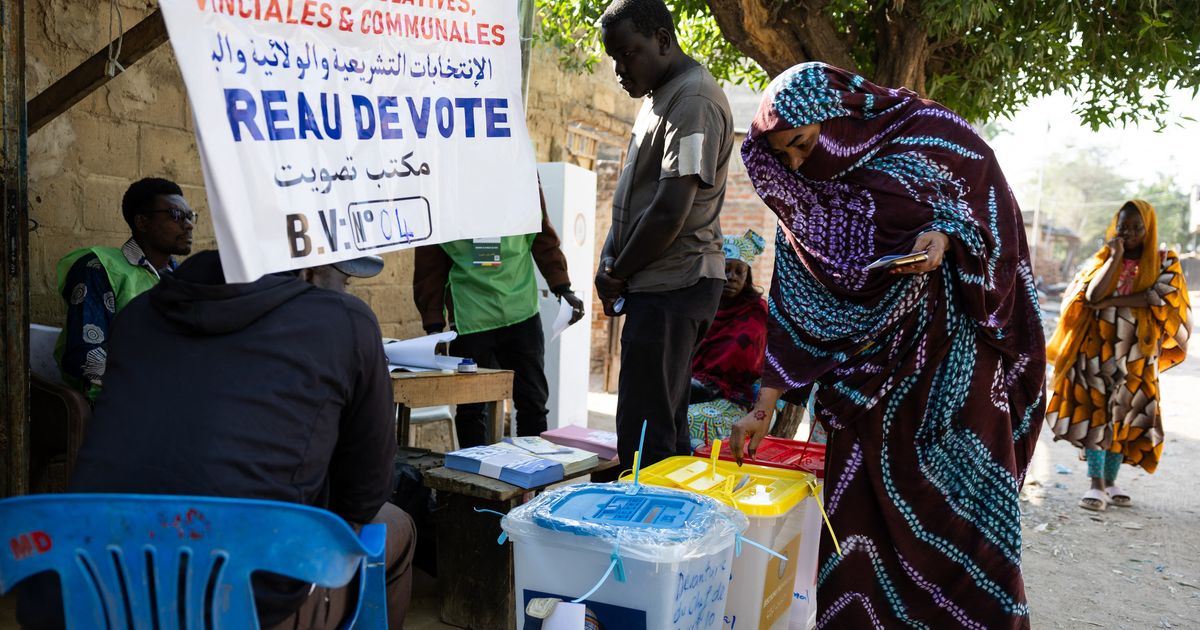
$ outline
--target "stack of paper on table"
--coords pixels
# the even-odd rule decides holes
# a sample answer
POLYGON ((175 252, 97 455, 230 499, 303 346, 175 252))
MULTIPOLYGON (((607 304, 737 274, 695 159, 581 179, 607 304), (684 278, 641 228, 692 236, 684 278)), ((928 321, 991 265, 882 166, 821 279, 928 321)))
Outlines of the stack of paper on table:
POLYGON ((393 371, 402 369, 412 371, 455 370, 462 359, 458 357, 436 355, 437 344, 450 342, 456 338, 457 333, 452 331, 405 340, 387 339, 384 343, 384 350, 389 362, 389 369, 393 371))
POLYGON ((500 480, 524 488, 531 488, 556 482, 562 480, 564 476, 563 465, 557 462, 490 445, 469 448, 445 454, 445 468, 474 473, 500 480))
POLYGON ((613 460, 617 459, 617 435, 612 432, 591 429, 584 427, 570 425, 543 432, 540 436, 556 444, 578 448, 595 453, 602 459, 613 460))
POLYGON ((565 475, 571 475, 595 467, 598 463, 598 458, 595 453, 574 447, 558 445, 536 436, 507 438, 494 446, 546 459, 560 463, 563 467, 565 475))

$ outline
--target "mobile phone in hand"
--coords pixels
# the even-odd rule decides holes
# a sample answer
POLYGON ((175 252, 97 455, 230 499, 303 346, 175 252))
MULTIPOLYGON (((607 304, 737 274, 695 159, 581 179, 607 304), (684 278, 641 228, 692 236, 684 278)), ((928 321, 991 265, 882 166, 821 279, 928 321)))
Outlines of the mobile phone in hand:
POLYGON ((870 270, 880 268, 892 268, 925 262, 929 259, 927 252, 915 252, 908 254, 890 255, 881 257, 864 268, 866 270, 870 270))

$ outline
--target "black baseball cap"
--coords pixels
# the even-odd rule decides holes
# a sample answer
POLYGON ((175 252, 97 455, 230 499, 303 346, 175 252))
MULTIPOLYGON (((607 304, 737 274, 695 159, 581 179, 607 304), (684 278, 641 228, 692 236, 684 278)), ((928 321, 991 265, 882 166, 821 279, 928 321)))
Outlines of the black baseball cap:
POLYGON ((333 263, 330 265, 339 271, 351 277, 364 278, 369 278, 377 275, 384 269, 384 262, 382 258, 378 256, 372 255, 333 263))

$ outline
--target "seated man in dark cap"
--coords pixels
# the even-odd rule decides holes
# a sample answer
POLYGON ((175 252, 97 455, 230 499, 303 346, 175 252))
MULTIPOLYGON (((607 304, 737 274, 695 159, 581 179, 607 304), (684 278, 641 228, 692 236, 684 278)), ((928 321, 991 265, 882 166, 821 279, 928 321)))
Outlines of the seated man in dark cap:
MULTIPOLYGON (((387 523, 387 602, 390 628, 401 628, 408 607, 414 537, 411 518, 386 501, 393 489, 395 442, 393 401, 379 326, 369 306, 344 291, 348 278, 375 276, 383 267, 382 259, 372 257, 263 277, 251 283, 226 284, 217 252, 197 253, 120 312, 113 323, 105 383, 81 447, 70 491, 222 496, 289 501, 328 509, 352 524, 387 523)), ((328 590, 290 580, 256 576, 255 595, 262 627, 310 628, 335 627, 354 600, 353 587, 328 590)), ((39 606, 38 589, 29 589, 19 612, 24 627, 61 627, 61 615, 46 622, 29 614, 49 609, 58 615, 60 606, 39 606)))

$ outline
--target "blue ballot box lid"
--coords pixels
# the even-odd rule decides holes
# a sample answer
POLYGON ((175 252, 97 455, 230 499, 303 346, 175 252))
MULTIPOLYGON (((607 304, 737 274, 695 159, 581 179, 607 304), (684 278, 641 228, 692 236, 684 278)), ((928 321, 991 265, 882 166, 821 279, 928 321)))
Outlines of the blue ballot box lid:
MULTIPOLYGON (((539 526, 549 529, 580 533, 578 525, 585 523, 614 528, 630 528, 664 530, 681 530, 696 516, 711 511, 711 507, 698 497, 694 498, 676 493, 666 494, 655 488, 642 486, 636 494, 628 494, 629 485, 607 487, 593 485, 565 495, 536 517, 535 521, 539 526)), ((684 532, 676 531, 673 538, 684 532)))
POLYGON ((555 488, 512 510, 502 520, 502 526, 516 543, 576 547, 606 554, 619 553, 622 558, 654 562, 680 562, 724 552, 734 544, 736 534, 744 532, 748 525, 747 517, 739 511, 707 496, 673 488, 617 483, 591 483, 555 488))

